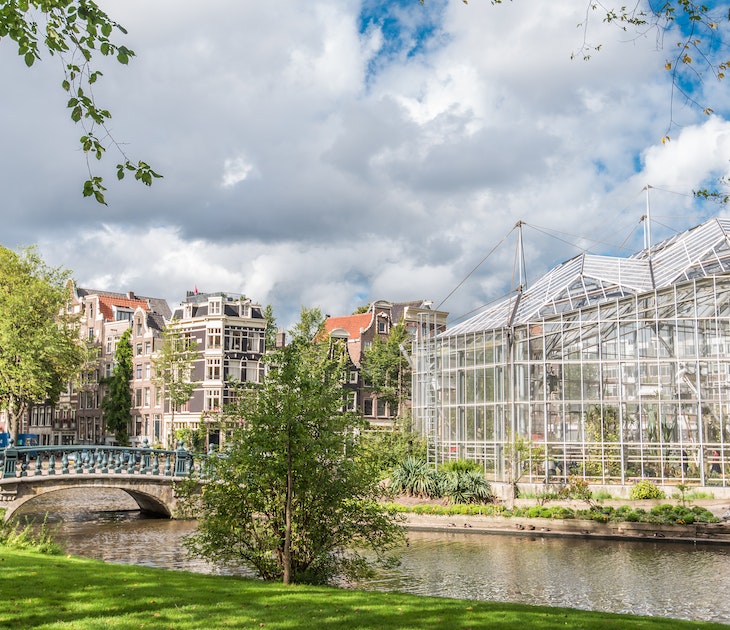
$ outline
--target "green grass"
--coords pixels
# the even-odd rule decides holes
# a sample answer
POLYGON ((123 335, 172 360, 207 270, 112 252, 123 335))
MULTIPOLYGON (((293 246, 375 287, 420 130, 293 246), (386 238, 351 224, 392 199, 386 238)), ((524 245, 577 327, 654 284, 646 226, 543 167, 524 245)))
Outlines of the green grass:
POLYGON ((493 628, 498 630, 517 629, 649 629, 670 628, 685 629, 728 628, 724 625, 511 604, 433 598, 391 593, 368 592, 321 587, 292 586, 233 578, 115 564, 72 557, 47 555, 0 546, 0 628, 61 628, 91 630, 104 628, 191 629, 245 628, 406 629, 442 629, 493 628))

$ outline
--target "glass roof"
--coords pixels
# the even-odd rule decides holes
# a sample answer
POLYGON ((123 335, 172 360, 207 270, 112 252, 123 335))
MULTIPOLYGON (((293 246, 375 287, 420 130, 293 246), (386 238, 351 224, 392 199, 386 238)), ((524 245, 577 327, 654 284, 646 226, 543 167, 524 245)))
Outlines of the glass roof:
POLYGON ((442 333, 442 337, 521 324, 629 295, 664 288, 688 279, 730 274, 730 220, 715 218, 625 258, 587 254, 581 254, 556 266, 523 292, 506 299, 442 333))

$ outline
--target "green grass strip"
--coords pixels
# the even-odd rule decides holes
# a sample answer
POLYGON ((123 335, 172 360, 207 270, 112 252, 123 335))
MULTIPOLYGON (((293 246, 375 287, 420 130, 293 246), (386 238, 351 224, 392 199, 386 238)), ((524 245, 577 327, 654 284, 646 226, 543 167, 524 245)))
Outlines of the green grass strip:
POLYGON ((228 628, 255 628, 290 629, 297 628, 352 629, 472 629, 476 628, 509 629, 661 629, 670 628, 685 629, 728 628, 724 625, 512 604, 459 600, 390 593, 367 592, 324 587, 292 586, 243 579, 116 564, 72 557, 47 555, 0 546, 0 628, 70 629, 135 628, 189 630, 228 628))

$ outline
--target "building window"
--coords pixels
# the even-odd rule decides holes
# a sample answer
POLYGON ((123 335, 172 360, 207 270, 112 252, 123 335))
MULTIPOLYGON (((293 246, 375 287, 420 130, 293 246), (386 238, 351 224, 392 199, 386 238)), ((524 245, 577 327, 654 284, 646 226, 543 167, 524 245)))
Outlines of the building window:
POLYGON ((88 341, 93 342, 94 340, 94 330, 93 328, 89 328, 88 331, 88 341))
POLYGON ((211 300, 209 303, 209 315, 221 315, 221 299, 211 300))
POLYGON ((349 375, 349 382, 352 384, 356 384, 358 381, 358 371, 356 370, 350 370, 349 375))
POLYGON ((241 351, 243 348, 242 343, 242 339, 243 335, 241 330, 228 330, 227 333, 227 349, 234 351, 241 351))
POLYGON ((210 328, 207 332, 207 338, 206 347, 208 348, 217 349, 221 348, 221 328, 210 328))
POLYGON ((145 379, 149 380, 151 377, 151 365, 148 361, 144 366, 144 375, 145 379))
POLYGON ((141 336, 143 333, 143 328, 141 319, 138 319, 136 325, 136 331, 137 336, 141 336))
POLYGON ((135 406, 137 407, 141 407, 142 405, 142 390, 143 389, 139 388, 135 390, 135 406))
POLYGON ((151 395, 150 388, 148 388, 150 387, 144 388, 144 407, 150 407, 151 399, 151 395))
POLYGON ((373 414, 373 400, 372 398, 368 398, 363 401, 363 414, 366 416, 372 416, 373 414))
POLYGON ((136 370, 135 375, 136 379, 140 380, 141 378, 142 380, 142 365, 138 363, 135 367, 136 370))
POLYGON ((143 348, 143 347, 142 343, 137 343, 136 346, 136 355, 138 356, 142 356, 143 348))
POLYGON ((263 365, 256 361, 245 361, 245 377, 246 381, 251 382, 260 382, 263 375, 263 365))
POLYGON ((106 342, 106 353, 108 354, 112 354, 113 350, 113 344, 112 337, 108 336, 106 342))
POLYGON ((241 381, 241 362, 236 360, 227 360, 226 375, 226 379, 230 381, 239 382, 241 381))
POLYGON ((387 325, 387 321, 383 319, 379 319, 381 320, 378 320, 378 333, 383 334, 387 334, 388 330, 387 325))
POLYGON ((221 393, 219 389, 214 389, 210 390, 205 390, 204 407, 205 411, 217 411, 220 407, 221 393))
POLYGON ((385 400, 381 399, 377 399, 377 417, 387 417, 387 406, 385 400))
POLYGON ((221 376, 221 358, 210 358, 206 360, 206 380, 220 380, 221 376))
POLYGON ((151 354, 151 343, 152 342, 148 341, 146 342, 145 343, 145 354, 147 355, 151 354))
POLYGON ((347 411, 355 411, 357 406, 357 392, 353 391, 348 392, 347 399, 347 406, 346 404, 347 411))
POLYGON ((109 379, 112 375, 112 363, 106 363, 105 366, 105 377, 109 379))

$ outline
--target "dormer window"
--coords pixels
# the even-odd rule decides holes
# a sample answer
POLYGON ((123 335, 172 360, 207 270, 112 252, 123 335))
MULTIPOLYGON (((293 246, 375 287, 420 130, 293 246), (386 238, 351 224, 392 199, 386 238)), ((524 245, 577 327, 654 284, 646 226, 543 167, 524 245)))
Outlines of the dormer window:
POLYGON ((209 302, 209 315, 220 315, 222 311, 222 303, 220 298, 215 299, 211 299, 209 302))

